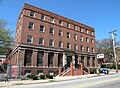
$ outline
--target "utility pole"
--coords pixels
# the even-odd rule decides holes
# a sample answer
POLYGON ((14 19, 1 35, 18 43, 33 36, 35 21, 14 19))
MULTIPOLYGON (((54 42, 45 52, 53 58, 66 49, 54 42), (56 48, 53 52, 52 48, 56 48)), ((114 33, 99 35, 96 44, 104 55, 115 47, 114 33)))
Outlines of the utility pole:
POLYGON ((116 66, 116 73, 118 73, 118 70, 117 59, 115 47, 115 32, 118 30, 114 30, 108 33, 111 34, 112 34, 113 46, 114 55, 116 66))

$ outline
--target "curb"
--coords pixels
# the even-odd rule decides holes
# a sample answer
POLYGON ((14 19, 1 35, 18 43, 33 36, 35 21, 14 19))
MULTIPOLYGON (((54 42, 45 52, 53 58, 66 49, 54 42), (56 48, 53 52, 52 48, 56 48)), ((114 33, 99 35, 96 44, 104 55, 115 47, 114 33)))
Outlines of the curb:
MULTIPOLYGON (((22 83, 16 83, 5 85, 0 86, 1 87, 5 87, 17 85, 23 85, 36 84, 45 83, 56 82, 67 81, 79 79, 89 78, 96 77, 104 76, 109 75, 113 75, 117 73, 113 73, 111 74, 106 74, 100 75, 102 74, 98 75, 96 74, 92 76, 90 76, 84 77, 86 76, 82 77, 79 77, 66 79, 58 80, 60 79, 51 79, 45 80, 43 83, 42 81, 40 82, 41 81, 36 82, 34 81, 33 83, 33 81, 26 83, 20 82, 22 83)), ((9 82, 8 81, 8 83, 9 83, 9 82)))

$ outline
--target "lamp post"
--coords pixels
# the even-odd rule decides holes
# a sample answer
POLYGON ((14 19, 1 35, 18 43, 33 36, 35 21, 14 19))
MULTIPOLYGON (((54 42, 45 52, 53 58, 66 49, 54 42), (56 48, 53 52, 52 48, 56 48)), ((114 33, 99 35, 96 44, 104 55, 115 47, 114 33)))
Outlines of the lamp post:
POLYGON ((116 66, 116 73, 118 73, 118 68, 117 63, 117 59, 115 47, 115 36, 114 38, 115 34, 115 32, 118 30, 114 30, 108 33, 111 34, 112 34, 113 46, 114 55, 116 66))

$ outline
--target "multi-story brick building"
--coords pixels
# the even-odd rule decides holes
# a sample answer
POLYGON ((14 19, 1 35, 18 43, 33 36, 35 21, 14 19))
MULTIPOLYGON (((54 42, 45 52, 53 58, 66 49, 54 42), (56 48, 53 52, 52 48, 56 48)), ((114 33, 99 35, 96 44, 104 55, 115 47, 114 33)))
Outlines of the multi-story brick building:
POLYGON ((66 64, 68 68, 69 67, 71 62, 75 63, 75 68, 81 61, 85 67, 96 68, 97 64, 96 55, 96 48, 95 33, 94 28, 85 25, 80 23, 64 17, 45 10, 32 6, 28 4, 25 4, 20 14, 17 22, 16 31, 15 43, 14 48, 12 52, 9 57, 10 57, 12 66, 17 66, 21 63, 22 70, 22 74, 29 73, 29 72, 34 74, 41 73, 47 73, 45 74, 52 72, 56 73, 60 67, 62 67, 66 64))

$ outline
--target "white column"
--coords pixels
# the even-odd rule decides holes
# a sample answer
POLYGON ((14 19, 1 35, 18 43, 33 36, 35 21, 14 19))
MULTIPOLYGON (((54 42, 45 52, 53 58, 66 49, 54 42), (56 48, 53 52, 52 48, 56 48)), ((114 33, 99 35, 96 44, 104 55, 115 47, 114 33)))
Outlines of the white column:
POLYGON ((66 60, 66 56, 64 51, 63 56, 63 66, 67 63, 66 60))

